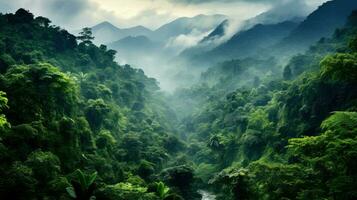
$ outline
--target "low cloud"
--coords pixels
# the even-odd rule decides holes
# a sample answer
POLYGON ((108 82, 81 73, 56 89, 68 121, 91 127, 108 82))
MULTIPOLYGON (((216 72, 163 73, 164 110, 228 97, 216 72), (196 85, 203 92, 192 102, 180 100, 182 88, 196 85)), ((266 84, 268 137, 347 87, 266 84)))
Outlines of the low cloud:
POLYGON ((176 53, 177 54, 178 54, 183 50, 190 47, 197 45, 199 41, 200 41, 212 31, 214 30, 210 30, 206 32, 202 32, 196 29, 194 29, 188 34, 182 34, 176 37, 172 38, 171 37, 166 45, 166 48, 173 49, 175 49, 176 53))

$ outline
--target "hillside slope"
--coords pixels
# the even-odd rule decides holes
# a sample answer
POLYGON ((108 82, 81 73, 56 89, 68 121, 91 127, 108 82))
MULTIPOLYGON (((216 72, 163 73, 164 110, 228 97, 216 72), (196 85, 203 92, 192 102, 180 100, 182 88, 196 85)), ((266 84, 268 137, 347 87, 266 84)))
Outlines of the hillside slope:
POLYGON ((103 45, 98 47, 93 44, 89 33, 80 40, 59 27, 50 24, 50 20, 43 17, 35 17, 29 12, 20 8, 15 14, 0 15, 0 106, 0 199, 62 199, 95 198, 99 200, 135 199, 139 197, 148 200, 157 200, 159 196, 159 186, 166 188, 170 187, 170 193, 165 194, 171 198, 181 198, 200 199, 199 195, 188 186, 195 181, 191 178, 179 183, 168 181, 184 175, 193 177, 193 168, 176 164, 173 159, 177 152, 185 149, 184 143, 174 135, 175 115, 165 103, 155 80, 146 76, 142 70, 132 68, 128 65, 118 65, 114 60, 116 52, 103 45), (21 186, 21 192, 17 191, 21 186))
POLYGON ((181 55, 186 55, 190 61, 207 63, 212 62, 219 62, 230 59, 234 59, 247 57, 252 56, 257 56, 262 50, 275 44, 284 38, 298 25, 296 22, 287 21, 276 24, 269 24, 265 25, 261 24, 256 25, 249 29, 244 31, 239 32, 227 41, 219 45, 213 49, 208 51, 203 49, 201 52, 197 51, 192 54, 185 52, 181 55))
POLYGON ((324 37, 330 37, 338 27, 339 28, 343 27, 346 22, 347 18, 353 10, 357 9, 357 1, 351 0, 334 0, 326 2, 322 5, 316 10, 309 15, 304 21, 283 40, 274 48, 280 49, 279 52, 284 52, 291 51, 291 53, 297 53, 305 51, 311 45, 316 42, 320 39, 324 37))
POLYGON ((223 15, 199 15, 191 18, 187 17, 185 17, 179 18, 175 20, 160 27, 152 33, 150 38, 155 41, 167 41, 169 38, 176 37, 180 35, 185 35, 189 34, 194 31, 202 32, 206 32, 211 30, 213 29, 223 21, 227 18, 223 15))

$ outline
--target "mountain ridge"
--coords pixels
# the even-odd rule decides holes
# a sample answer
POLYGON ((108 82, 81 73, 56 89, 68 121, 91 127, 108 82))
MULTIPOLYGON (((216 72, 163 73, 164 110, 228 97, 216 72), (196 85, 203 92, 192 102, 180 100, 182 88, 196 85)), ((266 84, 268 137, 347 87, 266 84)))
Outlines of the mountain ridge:
POLYGON ((94 42, 97 44, 105 44, 122 39, 128 36, 148 35, 153 31, 148 28, 144 26, 140 25, 126 28, 119 28, 111 23, 107 21, 104 21, 92 27, 92 31, 94 36, 95 36, 94 42))
POLYGON ((278 44, 274 47, 280 49, 280 52, 285 52, 289 49, 295 49, 291 54, 298 53, 305 51, 308 47, 322 38, 331 36, 337 28, 340 28, 344 26, 347 20, 347 18, 353 10, 357 9, 357 1, 345 0, 335 0, 326 2, 319 6, 316 10, 309 14, 305 20, 301 22, 299 26, 295 29, 285 38, 278 44))

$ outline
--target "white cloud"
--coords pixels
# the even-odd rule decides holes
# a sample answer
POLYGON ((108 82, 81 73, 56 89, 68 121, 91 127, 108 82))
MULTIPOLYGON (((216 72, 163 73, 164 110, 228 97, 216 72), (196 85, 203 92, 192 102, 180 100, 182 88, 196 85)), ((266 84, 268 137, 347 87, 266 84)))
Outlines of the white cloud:
POLYGON ((196 29, 193 29, 190 33, 185 35, 183 34, 173 38, 170 38, 167 44, 166 43, 166 48, 173 49, 175 49, 176 53, 180 53, 183 50, 187 48, 191 47, 195 45, 213 30, 210 30, 206 32, 202 32, 196 29))

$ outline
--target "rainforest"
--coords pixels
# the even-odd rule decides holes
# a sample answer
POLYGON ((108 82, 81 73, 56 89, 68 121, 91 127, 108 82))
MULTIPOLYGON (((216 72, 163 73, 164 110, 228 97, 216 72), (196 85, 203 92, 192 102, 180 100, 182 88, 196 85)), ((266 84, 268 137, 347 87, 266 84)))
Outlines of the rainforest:
POLYGON ((159 11, 145 12, 146 21, 138 17, 126 18, 129 24, 142 23, 150 27, 121 25, 128 28, 118 28, 115 24, 125 20, 110 18, 116 12, 100 12, 109 1, 61 0, 43 1, 16 0, 12 2, 0 0, 0 199, 5 200, 356 200, 357 194, 357 0, 327 0, 307 1, 303 0, 249 1, 174 1, 168 0, 146 1, 122 1, 118 6, 133 12, 134 8, 174 5, 176 18, 164 17, 159 11), (102 23, 85 24, 91 20, 87 12, 97 12, 94 16, 107 17, 102 23), (75 9, 89 1, 98 6, 84 6, 77 14, 75 9), (79 20, 79 24, 69 24, 71 18, 79 20), (188 15, 198 9, 199 15, 188 15), (88 19, 78 18, 79 12, 88 19), (244 18, 235 16, 238 11, 244 18), (216 13, 208 12, 213 7, 216 13))

